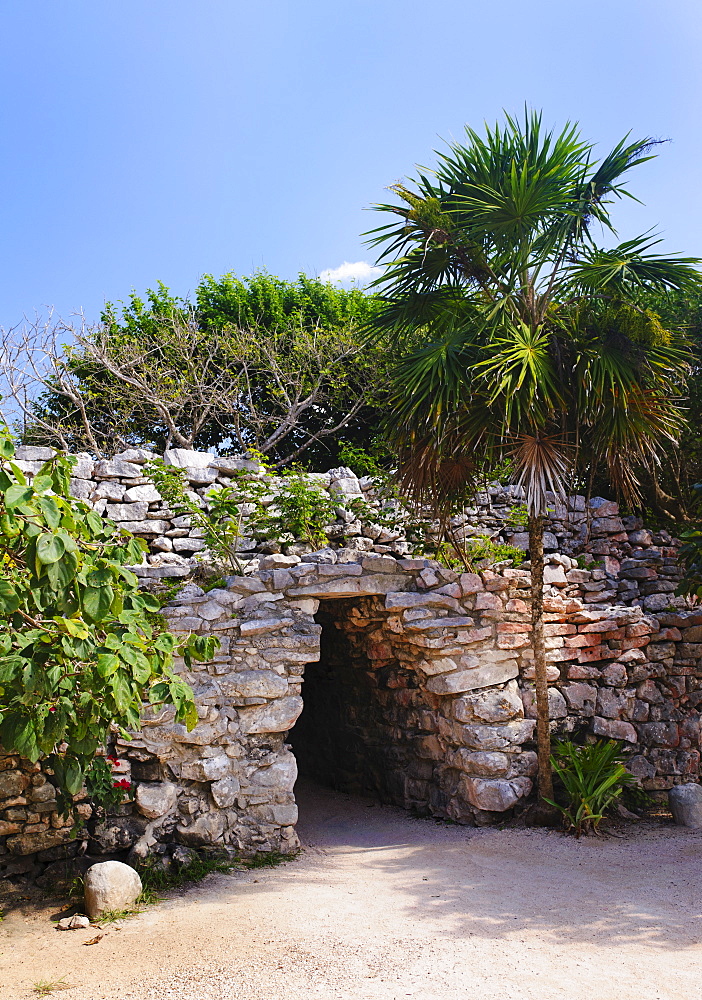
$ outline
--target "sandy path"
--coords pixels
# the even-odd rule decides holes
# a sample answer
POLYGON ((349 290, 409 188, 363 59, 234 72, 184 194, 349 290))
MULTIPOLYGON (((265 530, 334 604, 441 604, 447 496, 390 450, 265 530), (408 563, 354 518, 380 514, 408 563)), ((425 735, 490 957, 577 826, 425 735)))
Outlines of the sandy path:
POLYGON ((96 931, 55 932, 42 917, 12 914, 0 925, 0 998, 10 1000, 32 997, 32 983, 64 977, 75 987, 53 995, 71 1000, 385 1000, 566 1000, 697 1000, 702 994, 702 833, 667 827, 638 829, 629 838, 576 841, 553 832, 529 830, 474 830, 413 819, 400 811, 332 792, 308 792, 302 803, 300 832, 307 848, 299 860, 276 869, 209 878, 184 896, 168 900, 112 930, 95 947, 82 946, 96 931))

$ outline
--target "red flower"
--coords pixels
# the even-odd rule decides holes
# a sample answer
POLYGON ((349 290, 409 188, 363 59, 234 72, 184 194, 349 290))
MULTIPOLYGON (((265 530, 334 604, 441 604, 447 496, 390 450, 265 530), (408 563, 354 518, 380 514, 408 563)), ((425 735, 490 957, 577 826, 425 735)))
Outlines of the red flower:
POLYGON ((49 712, 53 713, 56 712, 56 707, 54 706, 50 706, 49 708, 49 712))
POLYGON ((113 766, 113 767, 121 765, 120 764, 120 760, 116 757, 111 755, 107 755, 106 758, 113 766))
POLYGON ((126 779, 121 779, 121 780, 113 782, 113 787, 117 788, 121 788, 128 791, 131 787, 131 782, 126 779))

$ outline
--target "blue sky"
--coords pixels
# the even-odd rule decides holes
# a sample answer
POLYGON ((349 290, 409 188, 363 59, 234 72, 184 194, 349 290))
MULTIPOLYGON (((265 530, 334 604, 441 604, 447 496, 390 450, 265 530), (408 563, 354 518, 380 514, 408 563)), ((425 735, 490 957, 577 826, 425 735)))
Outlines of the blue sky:
POLYGON ((669 250, 702 256, 702 205, 699 195, 702 11, 698 0, 595 0, 583 5, 561 0, 481 2, 470 0, 349 0, 345 3, 271 0, 124 0, 110 4, 84 0, 1 0, 3 102, 0 106, 3 262, 0 272, 0 324, 7 326, 49 304, 65 315, 81 307, 92 320, 106 299, 117 300, 162 280, 181 295, 193 289, 202 273, 248 273, 263 268, 287 278, 371 259, 360 234, 375 223, 367 207, 384 197, 384 187, 412 172, 415 162, 430 165, 441 139, 459 138, 465 121, 475 126, 528 104, 543 109, 547 123, 578 119, 586 136, 599 142, 603 153, 626 132, 670 139, 657 160, 639 170, 634 191, 647 205, 624 204, 617 215, 623 237, 657 226, 669 250))

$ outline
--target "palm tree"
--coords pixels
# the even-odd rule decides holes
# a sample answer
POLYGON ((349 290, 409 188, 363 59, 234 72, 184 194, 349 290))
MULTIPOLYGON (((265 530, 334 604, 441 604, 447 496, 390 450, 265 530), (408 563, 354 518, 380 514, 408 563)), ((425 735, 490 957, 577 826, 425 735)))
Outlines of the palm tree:
POLYGON ((543 128, 540 114, 525 112, 523 122, 512 117, 481 135, 466 127, 466 141, 440 152, 437 170, 421 172, 410 187, 398 182, 391 188, 399 202, 375 206, 396 218, 368 234, 386 271, 376 283, 384 302, 372 336, 383 336, 398 358, 393 377, 393 402, 386 429, 397 451, 400 481, 415 495, 444 513, 454 497, 475 485, 476 468, 511 459, 514 481, 524 488, 529 522, 532 635, 535 666, 539 802, 552 798, 549 715, 543 621, 543 528, 550 501, 565 501, 572 479, 604 466, 616 491, 632 504, 640 500, 636 469, 655 467, 663 451, 676 443, 683 418, 681 405, 688 363, 682 335, 664 329, 658 316, 640 303, 644 293, 699 286, 696 258, 658 257, 650 234, 607 248, 596 244, 592 229, 613 234, 609 205, 627 193, 621 180, 632 168, 650 159, 655 142, 622 140, 605 159, 595 162, 593 148, 570 123, 558 135, 543 128))

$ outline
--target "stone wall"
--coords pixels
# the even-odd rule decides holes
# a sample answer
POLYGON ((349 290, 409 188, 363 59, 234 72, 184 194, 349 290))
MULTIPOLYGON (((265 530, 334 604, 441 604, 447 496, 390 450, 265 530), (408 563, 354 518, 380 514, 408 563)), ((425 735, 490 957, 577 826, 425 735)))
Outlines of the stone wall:
MULTIPOLYGON (((367 791, 416 811, 468 823, 487 823, 522 805, 531 792, 535 766, 528 565, 460 574, 427 560, 407 558, 410 546, 402 531, 353 520, 344 498, 359 496, 376 503, 373 484, 342 468, 314 478, 338 497, 337 522, 328 529, 329 545, 315 552, 303 543, 242 542, 245 574, 208 593, 188 582, 165 612, 172 630, 218 635, 221 646, 211 663, 196 665, 185 675, 195 690, 201 721, 191 733, 173 722, 172 709, 147 710, 142 732, 112 748, 120 762, 116 776, 130 779, 132 794, 115 816, 88 819, 89 850, 97 854, 167 852, 176 844, 254 851, 295 849, 297 809, 293 792, 298 767, 287 734, 307 769, 338 787, 367 791), (296 732, 293 728, 304 707, 304 676, 310 691, 309 709, 296 732)), ((699 777, 699 707, 702 702, 702 615, 672 595, 679 572, 674 539, 646 531, 637 519, 621 517, 613 502, 573 497, 565 509, 555 504, 549 527, 545 597, 552 725, 559 732, 583 731, 624 740, 632 748, 632 769, 652 791, 699 777)), ((141 474, 146 453, 133 451, 101 464, 81 457, 73 491, 150 542, 150 553, 136 572, 146 579, 189 576, 204 545, 184 519, 176 518, 141 474)), ((3 758, 0 779, 0 871, 31 868, 41 851, 72 851, 41 772, 14 758, 3 758)), ((485 534, 523 546, 523 534, 510 525, 519 498, 513 490, 492 485, 454 525, 458 533, 485 534)), ((246 461, 173 451, 165 458, 185 468, 196 497, 246 461)), ((32 474, 45 454, 25 448, 19 459, 32 474)))

